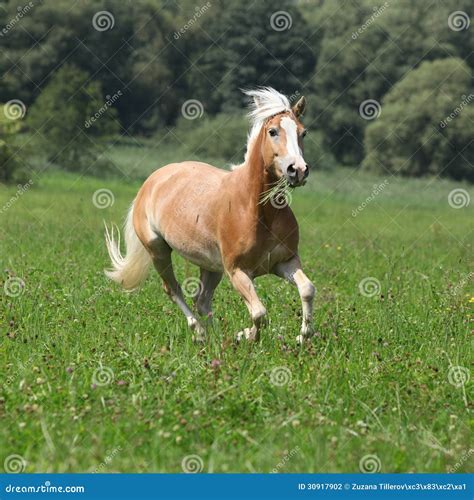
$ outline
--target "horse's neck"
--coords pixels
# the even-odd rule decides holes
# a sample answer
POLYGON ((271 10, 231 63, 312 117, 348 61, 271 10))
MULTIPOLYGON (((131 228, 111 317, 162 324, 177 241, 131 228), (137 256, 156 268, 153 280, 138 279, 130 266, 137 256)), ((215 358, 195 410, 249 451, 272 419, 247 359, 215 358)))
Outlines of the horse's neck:
POLYGON ((241 189, 246 192, 249 203, 255 214, 259 217, 264 217, 269 222, 277 214, 275 209, 269 202, 261 203, 263 193, 271 187, 271 180, 268 173, 265 168, 261 145, 262 137, 261 132, 258 137, 254 142, 244 164, 241 168, 242 172, 241 189))

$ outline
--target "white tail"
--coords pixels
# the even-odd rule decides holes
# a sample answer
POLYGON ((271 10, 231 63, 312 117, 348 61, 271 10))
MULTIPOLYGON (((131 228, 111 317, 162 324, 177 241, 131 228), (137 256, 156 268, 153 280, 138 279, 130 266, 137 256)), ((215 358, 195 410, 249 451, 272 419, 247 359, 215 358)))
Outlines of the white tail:
POLYGON ((145 248, 140 241, 135 231, 133 224, 133 203, 127 216, 124 228, 124 232, 126 248, 126 255, 123 257, 120 250, 120 231, 117 227, 118 237, 118 241, 115 241, 114 234, 114 226, 111 227, 111 232, 105 225, 105 238, 108 251, 112 264, 112 268, 105 271, 106 276, 112 280, 122 285, 125 290, 132 290, 138 287, 147 277, 151 262, 151 258, 145 248))

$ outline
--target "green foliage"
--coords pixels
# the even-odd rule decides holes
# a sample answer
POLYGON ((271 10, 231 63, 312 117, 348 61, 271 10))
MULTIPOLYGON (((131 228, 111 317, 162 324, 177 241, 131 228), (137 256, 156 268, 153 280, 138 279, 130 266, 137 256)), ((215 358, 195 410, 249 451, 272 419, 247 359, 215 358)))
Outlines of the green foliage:
POLYGON ((251 2, 243 7, 241 2, 237 0, 216 2, 214 9, 209 16, 203 18, 203 29, 219 41, 203 50, 195 50, 192 60, 193 64, 187 78, 193 97, 200 99, 211 113, 240 109, 247 102, 239 89, 261 85, 269 85, 289 95, 301 90, 302 81, 306 80, 313 70, 315 63, 315 56, 311 46, 312 31, 293 2, 289 0, 251 2), (279 17, 271 19, 279 11, 285 12, 279 17))
POLYGON ((28 123, 34 130, 48 156, 49 161, 61 165, 63 169, 75 171, 87 169, 95 160, 102 149, 101 139, 118 132, 119 125, 115 117, 116 111, 106 103, 111 102, 102 96, 100 84, 91 80, 88 74, 71 65, 66 65, 57 71, 31 108, 28 118, 28 123))
POLYGON ((246 139, 248 126, 248 121, 242 113, 234 115, 228 114, 223 114, 192 121, 182 118, 173 132, 177 145, 183 147, 188 154, 188 158, 192 158, 197 156, 203 158, 215 158, 224 160, 229 163, 237 163, 243 160, 245 152, 246 139))
POLYGON ((363 164, 365 168, 407 175, 439 175, 474 181, 474 147, 472 143, 472 125, 474 121, 474 110, 469 104, 474 98, 470 91, 469 67, 460 59, 451 58, 429 62, 425 62, 417 69, 412 71, 388 92, 382 102, 382 114, 366 128, 365 144, 367 155, 363 164))
POLYGON ((312 80, 316 106, 309 108, 309 116, 315 126, 323 131, 326 145, 332 150, 338 161, 350 165, 358 164, 363 158, 363 142, 364 130, 368 122, 359 116, 359 106, 366 99, 380 100, 393 85, 422 61, 455 56, 467 57, 467 53, 471 54, 473 49, 472 29, 461 33, 450 30, 447 24, 449 13, 456 10, 463 10, 472 15, 472 2, 464 0, 450 0, 433 5, 405 0, 394 2, 383 2, 368 0, 337 2, 327 1, 311 18, 323 31, 315 76, 312 80))
POLYGON ((5 105, 0 103, 0 183, 15 183, 24 182, 27 178, 27 171, 20 158, 15 154, 13 144, 15 136, 21 130, 22 124, 21 119, 12 119, 7 117, 8 112, 5 112, 5 105))

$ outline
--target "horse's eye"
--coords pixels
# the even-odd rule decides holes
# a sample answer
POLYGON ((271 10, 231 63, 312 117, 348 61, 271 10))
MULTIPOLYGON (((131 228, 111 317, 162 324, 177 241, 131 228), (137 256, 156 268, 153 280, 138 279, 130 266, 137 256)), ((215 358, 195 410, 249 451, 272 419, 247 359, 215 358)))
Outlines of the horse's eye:
POLYGON ((272 128, 268 130, 270 137, 275 137, 278 133, 277 129, 273 128, 272 128))

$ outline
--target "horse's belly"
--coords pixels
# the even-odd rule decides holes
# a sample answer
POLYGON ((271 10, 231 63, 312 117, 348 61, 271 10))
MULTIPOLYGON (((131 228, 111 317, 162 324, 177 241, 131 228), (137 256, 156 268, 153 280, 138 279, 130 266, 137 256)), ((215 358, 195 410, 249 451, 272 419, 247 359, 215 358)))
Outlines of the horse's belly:
POLYGON ((223 271, 223 267, 221 257, 219 253, 218 255, 214 252, 191 252, 181 248, 174 248, 175 251, 184 258, 194 264, 200 267, 209 271, 223 271))

